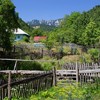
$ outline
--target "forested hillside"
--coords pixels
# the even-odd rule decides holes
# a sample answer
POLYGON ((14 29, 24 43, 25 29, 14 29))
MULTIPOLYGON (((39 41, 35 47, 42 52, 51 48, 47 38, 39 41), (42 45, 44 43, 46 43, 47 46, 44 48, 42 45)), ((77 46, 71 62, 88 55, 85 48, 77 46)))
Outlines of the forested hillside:
POLYGON ((30 34, 30 36, 32 36, 39 35, 39 36, 43 35, 47 35, 48 33, 49 32, 54 30, 55 28, 56 30, 56 26, 43 24, 39 24, 37 23, 34 25, 30 23, 31 24, 24 22, 20 17, 18 21, 19 23, 19 27, 26 32, 30 34), (34 27, 39 27, 37 28, 34 27), (40 26, 37 26, 38 25, 40 26))
POLYGON ((33 28, 26 23, 21 19, 19 19, 20 27, 22 29, 31 35, 32 37, 36 35, 40 35, 38 36, 44 35, 48 36, 48 41, 52 44, 53 42, 53 44, 58 42, 73 43, 79 44, 87 47, 90 46, 94 47, 99 45, 100 43, 100 5, 97 6, 90 10, 86 12, 81 13, 79 12, 73 12, 69 15, 65 15, 61 22, 59 26, 57 27, 51 25, 51 26, 43 24, 38 28, 37 29, 33 28))
POLYGON ((59 26, 61 21, 62 21, 62 19, 50 20, 39 20, 33 19, 35 20, 29 21, 27 23, 29 26, 34 28, 34 30, 32 34, 33 36, 36 35, 41 35, 48 34, 48 32, 52 31, 57 27, 59 26), (36 33, 36 31, 39 31, 39 33, 36 33))
POLYGON ((26 32, 31 35, 31 34, 33 30, 34 29, 30 26, 20 18, 18 19, 19 27, 26 32))
POLYGON ((48 38, 49 36, 48 41, 52 42, 50 41, 52 41, 53 44, 57 42, 63 42, 70 43, 68 42, 79 44, 87 47, 90 46, 95 47, 99 45, 100 43, 100 5, 97 6, 90 10, 86 12, 81 13, 77 12, 74 12, 69 15, 65 15, 65 17, 64 17, 62 22, 58 28, 54 31, 50 32, 48 38))

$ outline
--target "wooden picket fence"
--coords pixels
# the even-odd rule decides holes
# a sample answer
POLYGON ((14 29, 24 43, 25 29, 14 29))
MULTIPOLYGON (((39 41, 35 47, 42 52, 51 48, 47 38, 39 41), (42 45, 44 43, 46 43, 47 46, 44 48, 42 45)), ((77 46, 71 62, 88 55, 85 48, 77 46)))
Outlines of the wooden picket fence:
MULTIPOLYGON (((25 79, 19 81, 11 82, 11 72, 9 72, 9 77, 8 78, 8 83, 1 86, 0 87, 0 100, 3 100, 3 98, 8 97, 10 99, 11 97, 15 97, 20 98, 20 97, 27 98, 27 97, 40 91, 41 90, 47 89, 48 88, 52 86, 57 84, 57 82, 56 81, 58 76, 62 77, 63 76, 68 78, 69 76, 72 80, 74 76, 75 77, 75 81, 81 84, 81 85, 89 83, 91 84, 94 83, 100 84, 100 63, 97 64, 93 63, 81 63, 75 62, 77 63, 67 63, 62 66, 61 70, 57 70, 57 72, 55 68, 54 67, 53 71, 45 73, 44 74, 41 70, 41 74, 34 77, 29 78, 25 79)), ((17 73, 23 73, 19 71, 21 70, 16 70, 17 68, 17 64, 20 60, 20 62, 24 62, 28 61, 30 62, 34 60, 28 60, 12 59, 0 59, 2 61, 13 61, 15 62, 13 66, 13 71, 17 71, 17 73)), ((47 62, 46 60, 44 61, 35 60, 33 61, 43 62, 47 62)), ((7 71, 5 71, 1 70, 0 72, 7 73, 8 73, 7 71)), ((28 72, 24 72, 29 74, 30 70, 29 72, 27 71, 28 72)), ((51 61, 50 61, 48 62, 53 62, 51 61)))
MULTIPOLYGON (((74 72, 75 76, 76 76, 76 82, 80 82, 81 84, 81 85, 86 83, 89 82, 89 83, 100 82, 100 63, 97 64, 93 63, 82 63, 84 64, 79 63, 75 62, 77 63, 67 63, 63 65, 65 66, 62 66, 62 69, 65 70, 72 72, 74 72)), ((69 73, 72 75, 74 73, 69 73)))
POLYGON ((46 72, 42 74, 38 75, 37 76, 25 79, 13 82, 11 82, 11 71, 9 71, 8 83, 1 86, 0 87, 0 100, 2 100, 6 97, 10 98, 8 99, 11 100, 11 98, 15 97, 19 99, 20 97, 25 98, 26 98, 32 95, 33 94, 35 94, 42 90, 48 89, 49 88, 53 86, 54 85, 56 85, 56 81, 55 78, 56 80, 55 75, 56 77, 55 71, 56 73, 55 69, 55 67, 53 71, 46 72))

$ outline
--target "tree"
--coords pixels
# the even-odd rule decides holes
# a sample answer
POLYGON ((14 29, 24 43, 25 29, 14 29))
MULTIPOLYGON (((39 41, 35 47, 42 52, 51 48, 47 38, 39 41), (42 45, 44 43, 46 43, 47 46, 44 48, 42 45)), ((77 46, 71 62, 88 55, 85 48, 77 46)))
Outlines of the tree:
POLYGON ((68 16, 66 15, 62 21, 60 27, 61 25, 61 27, 60 31, 64 31, 59 33, 63 33, 62 34, 65 40, 65 42, 69 43, 70 42, 77 42, 78 38, 77 40, 77 32, 75 31, 78 31, 74 29, 76 29, 76 23, 75 23, 77 19, 78 18, 79 18, 81 14, 78 12, 72 12, 74 13, 70 13, 72 14, 68 16), (75 33, 76 33, 76 34, 75 35, 75 33))
POLYGON ((32 35, 33 37, 36 36, 42 36, 43 34, 42 35, 43 31, 42 30, 38 28, 39 29, 35 29, 32 31, 32 35))
POLYGON ((83 45, 88 46, 96 47, 95 46, 96 42, 96 38, 100 35, 98 32, 98 30, 95 22, 91 20, 89 23, 90 24, 87 24, 85 31, 82 35, 82 37, 83 45))
POLYGON ((97 63, 98 61, 99 63, 100 53, 99 49, 94 48, 96 49, 93 48, 91 49, 89 49, 88 52, 91 56, 91 59, 95 62, 97 63))
POLYGON ((4 52, 8 52, 11 51, 12 43, 12 39, 13 41, 12 36, 13 30, 17 29, 19 24, 18 23, 18 15, 15 11, 15 7, 11 1, 9 0, 0 0, 0 44, 3 48, 4 52))

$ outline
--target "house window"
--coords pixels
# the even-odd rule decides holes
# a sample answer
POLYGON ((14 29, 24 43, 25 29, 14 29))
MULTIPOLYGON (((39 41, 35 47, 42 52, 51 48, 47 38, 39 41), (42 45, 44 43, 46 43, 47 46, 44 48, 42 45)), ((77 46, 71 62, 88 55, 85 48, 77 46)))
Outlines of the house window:
POLYGON ((20 37, 21 36, 18 36, 18 40, 20 37))

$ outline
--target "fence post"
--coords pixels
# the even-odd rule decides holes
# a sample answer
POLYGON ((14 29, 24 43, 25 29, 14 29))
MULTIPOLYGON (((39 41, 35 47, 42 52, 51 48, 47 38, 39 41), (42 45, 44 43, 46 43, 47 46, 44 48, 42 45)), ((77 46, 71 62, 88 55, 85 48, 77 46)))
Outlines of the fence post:
POLYGON ((17 64, 17 60, 15 62, 14 69, 15 71, 17 64))
POLYGON ((4 98, 4 88, 2 88, 1 91, 1 100, 5 99, 4 98))
POLYGON ((57 84, 56 73, 56 68, 54 66, 53 71, 53 86, 56 86, 57 84))
POLYGON ((78 84, 79 80, 79 69, 77 61, 76 63, 76 81, 78 84))
POLYGON ((9 71, 8 82, 8 100, 11 100, 11 71, 9 71))

